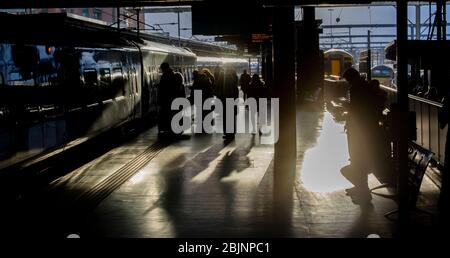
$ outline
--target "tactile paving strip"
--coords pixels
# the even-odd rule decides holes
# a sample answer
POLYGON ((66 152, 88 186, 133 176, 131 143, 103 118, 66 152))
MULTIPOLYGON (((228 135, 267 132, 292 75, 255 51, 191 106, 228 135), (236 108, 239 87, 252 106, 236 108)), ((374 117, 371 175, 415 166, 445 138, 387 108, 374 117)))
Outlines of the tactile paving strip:
POLYGON ((170 144, 167 143, 156 142, 142 153, 123 166, 115 172, 110 176, 106 178, 87 191, 81 194, 75 201, 76 203, 80 205, 84 208, 93 208, 99 204, 103 200, 123 184, 134 175, 160 153, 163 149, 170 144))

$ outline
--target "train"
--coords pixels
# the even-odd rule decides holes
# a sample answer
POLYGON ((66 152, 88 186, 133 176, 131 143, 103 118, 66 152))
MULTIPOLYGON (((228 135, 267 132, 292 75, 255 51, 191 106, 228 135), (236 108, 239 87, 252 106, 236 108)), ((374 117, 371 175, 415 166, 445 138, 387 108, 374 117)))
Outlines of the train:
MULTIPOLYGON (((324 52, 324 73, 326 78, 330 78, 341 79, 343 74, 345 70, 351 67, 355 67, 359 65, 354 63, 354 59, 352 55, 346 51, 341 49, 330 49, 324 52)), ((389 87, 396 87, 395 78, 396 80, 396 74, 393 65, 389 64, 384 64, 380 65, 372 66, 371 71, 372 79, 376 79, 383 85, 389 87)))
POLYGON ((230 65, 236 70, 237 74, 242 74, 244 70, 249 70, 249 68, 250 64, 248 59, 237 57, 225 57, 203 56, 197 56, 197 68, 200 70, 204 68, 206 68, 212 71, 214 71, 215 68, 219 66, 226 66, 230 65))
MULTIPOLYGON (((70 26, 56 28, 51 33, 43 26, 48 24, 34 26, 42 31, 12 38, 13 33, 5 28, 0 36, 0 170, 38 156, 72 146, 90 139, 114 128, 120 128, 155 119, 158 115, 157 108, 158 85, 161 74, 159 67, 164 62, 169 63, 173 70, 183 75, 187 95, 192 84, 194 70, 205 66, 200 61, 208 57, 199 57, 189 49, 139 38, 125 37, 104 28, 97 28, 90 30, 73 26, 73 20, 70 26)), ((214 61, 207 64, 213 67, 223 65, 225 61, 241 70, 246 60, 238 58, 209 59, 214 61)), ((58 22, 49 18, 48 22, 54 23, 58 26, 58 22)), ((35 17, 34 21, 38 22, 40 17, 35 17)))
POLYGON ((377 80, 383 85, 389 87, 394 87, 395 85, 394 81, 395 77, 394 68, 390 65, 382 64, 384 65, 377 65, 373 67, 372 67, 371 71, 372 79, 376 79, 377 80))
POLYGON ((341 49, 330 49, 324 52, 324 72, 326 77, 342 77, 344 71, 354 65, 354 59, 352 55, 346 51, 341 49))

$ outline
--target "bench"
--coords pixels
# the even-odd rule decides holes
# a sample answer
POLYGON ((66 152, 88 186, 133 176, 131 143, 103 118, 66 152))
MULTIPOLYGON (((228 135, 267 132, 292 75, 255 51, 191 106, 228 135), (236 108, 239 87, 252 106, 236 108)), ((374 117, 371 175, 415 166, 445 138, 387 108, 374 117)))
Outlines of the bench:
MULTIPOLYGON (((424 175, 434 153, 413 142, 408 143, 408 165, 409 169, 408 180, 408 191, 409 189, 408 198, 410 208, 416 210, 420 211, 425 212, 416 208, 416 204, 418 197, 420 193, 420 189, 424 175)), ((380 196, 388 198, 397 199, 397 195, 391 195, 375 192, 375 190, 382 188, 388 187, 392 187, 396 188, 396 184, 392 184, 388 183, 377 186, 371 189, 372 193, 380 196)), ((397 209, 384 214, 387 217, 398 212, 397 209)))

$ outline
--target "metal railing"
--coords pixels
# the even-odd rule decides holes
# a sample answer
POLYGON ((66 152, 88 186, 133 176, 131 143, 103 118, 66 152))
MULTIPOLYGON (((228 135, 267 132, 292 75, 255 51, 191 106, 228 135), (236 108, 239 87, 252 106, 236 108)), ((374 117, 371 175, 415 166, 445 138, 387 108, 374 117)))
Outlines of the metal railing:
MULTIPOLYGON (((447 135, 448 125, 443 130, 439 126, 439 112, 443 106, 441 103, 429 100, 409 94, 409 110, 415 112, 416 126, 416 133, 417 137, 415 142, 424 148, 434 152, 433 159, 441 165, 444 165, 445 155, 445 144, 447 135)), ((324 86, 326 96, 331 97, 345 97, 344 93, 348 88, 345 82, 337 80, 325 80, 324 86)), ((397 102, 397 90, 393 88, 381 85, 382 89, 387 92, 387 105, 397 102)))
MULTIPOLYGON (((445 155, 445 145, 448 127, 447 125, 444 129, 440 129, 439 124, 439 112, 443 106, 441 103, 433 101, 413 95, 409 94, 409 111, 415 112, 416 126, 416 143, 429 150, 434 153, 433 159, 443 165, 444 165, 445 155)), ((396 103, 396 98, 397 90, 384 86, 380 86, 388 93, 387 100, 388 103, 396 103)))

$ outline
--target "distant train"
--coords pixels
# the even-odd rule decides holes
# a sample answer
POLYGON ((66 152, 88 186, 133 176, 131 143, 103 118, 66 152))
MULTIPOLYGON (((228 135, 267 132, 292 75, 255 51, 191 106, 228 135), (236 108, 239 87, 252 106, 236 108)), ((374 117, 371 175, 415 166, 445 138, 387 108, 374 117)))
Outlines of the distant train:
POLYGON ((250 63, 249 63, 248 59, 241 58, 235 57, 236 58, 230 57, 215 57, 197 56, 197 68, 200 69, 207 68, 213 72, 216 67, 221 66, 230 66, 230 65, 235 69, 238 74, 242 74, 244 69, 245 70, 249 70, 250 63))
POLYGON ((337 49, 330 49, 324 52, 324 70, 325 76, 335 76, 342 77, 343 74, 346 69, 352 67, 354 64, 354 59, 352 55, 346 51, 345 50, 337 49))
MULTIPOLYGON (((95 34, 107 33, 99 29, 99 33, 82 32, 79 36, 70 34, 75 40, 60 37, 58 32, 49 35, 57 37, 55 41, 41 36, 37 33, 33 35, 27 34, 20 39, 5 36, 5 32, 0 40, 0 170, 11 165, 56 148, 71 146, 108 130, 137 122, 157 118, 157 87, 160 77, 159 65, 167 61, 174 71, 182 73, 187 94, 193 79, 192 72, 205 64, 194 53, 187 49, 145 40, 117 39, 117 34, 110 36, 117 41, 111 42, 95 34)), ((239 71, 246 65, 243 60, 222 58, 208 63, 212 67, 222 65, 227 61, 239 71)))
POLYGON ((371 71, 372 75, 372 79, 374 79, 378 80, 381 84, 385 86, 390 87, 394 86, 394 82, 395 76, 393 67, 389 65, 378 65, 373 67, 372 67, 371 71))

